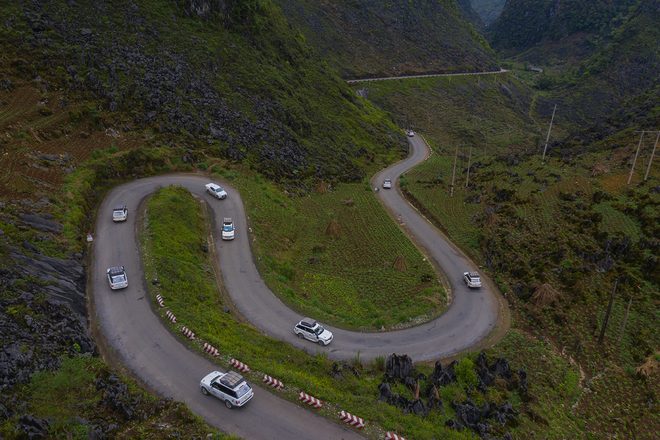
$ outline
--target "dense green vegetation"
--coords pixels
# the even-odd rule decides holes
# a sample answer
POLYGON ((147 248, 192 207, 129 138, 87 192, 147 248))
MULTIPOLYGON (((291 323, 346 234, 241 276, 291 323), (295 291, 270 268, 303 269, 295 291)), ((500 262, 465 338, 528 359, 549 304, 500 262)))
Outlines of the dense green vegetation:
POLYGON ((320 0, 273 0, 291 23, 299 29, 308 44, 316 50, 324 60, 344 78, 384 77, 433 72, 466 72, 499 70, 487 41, 476 33, 474 25, 463 22, 454 0, 429 1, 425 0, 416 0, 393 2, 369 2, 346 0, 329 2, 320 0))
POLYGON ((491 37, 490 41, 494 48, 501 51, 505 50, 521 52, 541 42, 558 40, 580 32, 592 33, 606 33, 616 28, 626 17, 631 6, 635 6, 641 0, 626 0, 614 2, 606 1, 593 1, 588 3, 577 0, 562 1, 561 6, 550 0, 514 0, 507 1, 500 15, 490 30, 491 37))

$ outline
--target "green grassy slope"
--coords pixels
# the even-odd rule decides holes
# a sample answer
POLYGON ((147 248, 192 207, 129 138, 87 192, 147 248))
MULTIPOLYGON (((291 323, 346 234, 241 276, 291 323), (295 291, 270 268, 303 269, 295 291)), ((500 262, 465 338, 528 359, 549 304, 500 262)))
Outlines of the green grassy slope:
POLYGON ((439 1, 415 0, 404 2, 376 2, 343 0, 338 2, 289 0, 274 0, 291 23, 302 32, 307 42, 344 78, 377 77, 436 72, 497 70, 498 66, 485 41, 475 32, 473 27, 463 22, 454 1, 443 0, 439 1))

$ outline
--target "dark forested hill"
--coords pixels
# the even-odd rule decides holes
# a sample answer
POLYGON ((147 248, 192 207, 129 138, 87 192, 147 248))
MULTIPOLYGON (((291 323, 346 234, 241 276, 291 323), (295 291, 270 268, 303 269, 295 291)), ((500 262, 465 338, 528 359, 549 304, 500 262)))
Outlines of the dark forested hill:
POLYGON ((603 38, 608 38, 611 31, 619 27, 627 15, 630 7, 636 5, 640 0, 621 0, 617 1, 601 0, 584 1, 578 0, 508 0, 497 20, 489 29, 489 42, 504 58, 529 51, 526 56, 529 61, 536 62, 540 59, 549 57, 548 52, 557 51, 559 56, 587 58, 598 46, 603 38))
POLYGON ((623 128, 633 122, 637 125, 644 118, 648 117, 642 109, 652 108, 658 104, 658 93, 647 93, 660 84, 657 67, 660 62, 660 0, 642 0, 632 11, 625 21, 614 34, 611 41, 567 76, 568 87, 562 91, 570 108, 576 115, 576 120, 581 117, 588 122, 592 122, 595 116, 605 115, 622 107, 631 109, 622 113, 638 113, 632 118, 628 118, 628 123, 618 128, 623 128), (624 105, 625 101, 635 98, 635 105, 624 105))
POLYGON ((328 64, 337 69, 341 77, 350 78, 385 76, 393 76, 412 73, 498 70, 498 66, 485 41, 461 18, 454 0, 429 1, 425 0, 414 0, 403 2, 381 2, 366 0, 344 0, 329 2, 318 0, 273 0, 292 24, 299 29, 309 44, 315 47, 328 64))

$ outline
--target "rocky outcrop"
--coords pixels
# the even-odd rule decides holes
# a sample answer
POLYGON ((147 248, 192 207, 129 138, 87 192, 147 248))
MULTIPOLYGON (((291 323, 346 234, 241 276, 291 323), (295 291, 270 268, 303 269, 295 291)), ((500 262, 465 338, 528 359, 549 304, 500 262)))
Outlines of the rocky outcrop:
POLYGON ((28 242, 24 242, 22 250, 15 246, 9 246, 8 257, 15 262, 14 271, 9 271, 0 277, 0 285, 13 285, 17 279, 22 279, 29 275, 43 284, 28 283, 31 289, 42 293, 59 301, 66 302, 82 317, 87 317, 85 286, 85 273, 82 263, 78 260, 82 259, 82 254, 72 254, 72 259, 59 259, 41 255, 36 247, 28 242), (28 250, 32 252, 23 252, 28 250))
MULTIPOLYGON (((35 300, 35 295, 28 292, 22 292, 15 299, 5 298, 0 299, 0 333, 3 349, 0 353, 0 391, 20 383, 27 384, 34 373, 44 370, 53 371, 59 369, 59 358, 64 355, 76 356, 81 354, 96 355, 97 351, 96 344, 87 331, 87 325, 84 318, 74 311, 70 304, 52 299, 35 300)), ((2 275, 6 276, 6 269, 2 275)))
MULTIPOLYGON (((437 409, 444 413, 443 403, 438 392, 440 388, 457 381, 454 370, 458 362, 454 361, 443 367, 440 361, 436 362, 434 370, 428 379, 421 373, 414 376, 414 367, 410 358, 406 355, 399 356, 394 354, 387 358, 383 381, 378 386, 379 395, 378 400, 400 408, 404 414, 412 413, 423 417, 430 411, 437 409), (393 394, 391 386, 392 381, 405 384, 416 397, 411 400, 399 394, 393 394), (420 379, 427 381, 426 402, 421 398, 418 385, 420 379)), ((470 399, 463 403, 451 402, 451 406, 457 417, 446 422, 445 426, 460 431, 468 429, 484 439, 498 440, 491 436, 491 422, 505 427, 518 425, 517 414, 509 402, 499 405, 493 401, 485 402, 481 409, 470 399)), ((497 358, 493 364, 489 366, 485 352, 481 352, 476 361, 474 368, 480 383, 476 388, 472 385, 468 387, 467 394, 471 395, 478 390, 486 397, 488 396, 488 387, 493 385, 496 377, 507 384, 507 390, 520 392, 524 400, 528 401, 529 394, 527 390, 527 373, 521 369, 514 373, 510 369, 508 361, 504 358, 497 358)), ((511 435, 507 432, 502 439, 511 440, 511 435)))

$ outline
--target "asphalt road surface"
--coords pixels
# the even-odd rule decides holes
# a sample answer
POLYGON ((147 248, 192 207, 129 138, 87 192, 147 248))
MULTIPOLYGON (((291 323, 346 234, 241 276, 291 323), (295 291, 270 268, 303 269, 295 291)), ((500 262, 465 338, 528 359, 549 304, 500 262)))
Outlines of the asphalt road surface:
MULTIPOLYGON (((225 182, 219 182, 228 193, 226 200, 218 200, 207 194, 203 186, 211 180, 201 175, 183 174, 140 179, 115 188, 106 196, 99 210, 93 244, 92 287, 94 314, 113 356, 155 392, 187 403, 193 411, 218 428, 247 439, 313 438, 318 439, 355 439, 363 437, 345 427, 329 421, 255 386, 255 397, 242 409, 228 410, 221 401, 201 394, 198 384, 201 378, 218 367, 186 347, 172 334, 151 307, 138 250, 136 216, 139 206, 158 186, 181 185, 203 198, 210 208, 219 262, 225 286, 239 312, 257 328, 272 336, 313 352, 321 348, 308 341, 297 339, 292 329, 301 316, 287 307, 266 287, 254 263, 250 245, 250 236, 242 202, 237 191, 225 182), (126 266, 129 279, 128 288, 112 292, 107 281, 106 269, 118 265, 126 266), (224 217, 233 217, 236 229, 236 240, 223 243, 218 227, 224 217), (125 223, 112 222, 112 206, 126 204, 130 212, 125 223)), ((396 189, 379 191, 377 195, 395 215, 400 214, 409 233, 445 271, 453 292, 453 304, 444 315, 430 322, 409 329, 391 332, 364 333, 352 332, 324 325, 334 333, 334 341, 324 349, 331 359, 348 360, 357 355, 366 360, 378 355, 407 354, 415 361, 430 360, 448 356, 473 346, 487 337, 496 325, 498 314, 498 300, 487 284, 477 290, 469 290, 462 281, 462 272, 475 269, 469 261, 413 208, 404 201, 396 189)), ((425 159, 429 151, 418 136, 411 138, 411 156, 376 175, 374 181, 390 178, 394 181, 405 171, 425 159)))

